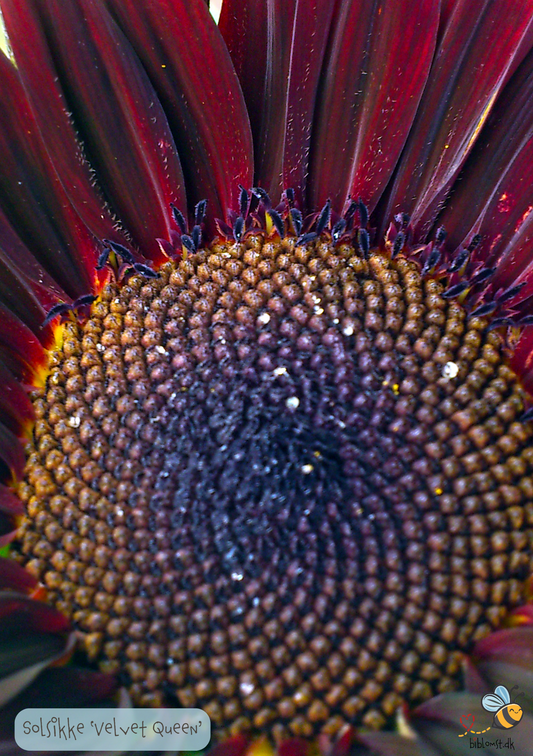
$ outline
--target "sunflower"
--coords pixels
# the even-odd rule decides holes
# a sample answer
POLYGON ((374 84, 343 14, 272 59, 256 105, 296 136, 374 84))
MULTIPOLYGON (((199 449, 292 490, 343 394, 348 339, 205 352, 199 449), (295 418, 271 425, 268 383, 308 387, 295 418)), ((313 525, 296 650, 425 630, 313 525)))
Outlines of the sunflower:
POLYGON ((0 733, 9 741, 14 714, 29 705, 115 705, 122 705, 203 707, 212 719, 215 748, 234 755, 278 749, 282 754, 455 754, 468 747, 467 718, 496 686, 521 687, 523 718, 512 734, 518 753, 531 753, 533 672, 533 450, 532 281, 533 237, 533 4, 522 0, 225 0, 218 26, 202 0, 0 0, 10 53, 0 57, 0 374, 1 544, 6 547, 0 566, 0 733))

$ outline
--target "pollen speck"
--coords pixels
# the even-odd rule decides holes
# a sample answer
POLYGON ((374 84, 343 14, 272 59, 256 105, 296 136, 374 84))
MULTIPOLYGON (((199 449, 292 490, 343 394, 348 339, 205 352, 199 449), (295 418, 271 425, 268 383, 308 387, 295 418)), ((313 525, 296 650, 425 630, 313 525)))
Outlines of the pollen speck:
POLYGON ((458 375, 459 371, 459 367, 456 362, 448 361, 444 366, 442 370, 442 376, 448 379, 453 379, 458 375))

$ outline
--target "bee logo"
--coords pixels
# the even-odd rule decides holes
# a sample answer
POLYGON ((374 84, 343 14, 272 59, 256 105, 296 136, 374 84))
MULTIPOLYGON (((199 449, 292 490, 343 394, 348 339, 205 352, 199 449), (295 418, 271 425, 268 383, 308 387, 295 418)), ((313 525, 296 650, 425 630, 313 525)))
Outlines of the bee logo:
MULTIPOLYGON (((525 694, 520 693, 516 696, 514 701, 511 701, 511 695, 506 687, 501 685, 496 687, 494 694, 485 695, 482 699, 482 707, 487 711, 494 712, 493 726, 502 729, 509 729, 515 727, 520 721, 523 715, 522 707, 516 702, 517 698, 525 694)), ((511 690, 512 693, 519 686, 514 686, 511 690)))

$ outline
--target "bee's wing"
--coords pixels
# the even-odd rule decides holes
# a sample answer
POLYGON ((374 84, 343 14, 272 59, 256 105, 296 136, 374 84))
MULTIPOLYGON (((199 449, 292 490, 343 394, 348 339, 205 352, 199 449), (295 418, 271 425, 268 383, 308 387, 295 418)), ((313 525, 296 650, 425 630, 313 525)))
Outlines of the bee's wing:
POLYGON ((496 711, 505 705, 506 702, 498 695, 494 694, 486 694, 482 699, 482 705, 485 710, 490 711, 496 711))
POLYGON ((510 695, 508 689, 504 686, 499 685, 501 686, 497 686, 494 692, 495 695, 500 697, 503 701, 506 704, 510 703, 510 695))

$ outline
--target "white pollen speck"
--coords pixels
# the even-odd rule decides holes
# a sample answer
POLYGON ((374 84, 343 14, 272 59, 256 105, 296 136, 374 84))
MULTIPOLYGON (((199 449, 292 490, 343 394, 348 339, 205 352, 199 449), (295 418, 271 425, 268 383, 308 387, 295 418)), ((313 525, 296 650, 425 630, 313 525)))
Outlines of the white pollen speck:
POLYGON ((301 467, 301 469, 302 473, 306 475, 310 474, 313 470, 314 468, 312 464, 307 464, 301 467))
POLYGON ((454 362, 450 361, 444 365, 442 372, 443 377, 449 379, 453 379, 458 375, 459 369, 458 365, 454 362))
POLYGON ((255 690, 255 686, 251 683, 247 682, 244 682, 240 684, 240 689, 241 693, 245 696, 249 696, 255 690))
POLYGON ((124 514, 124 510, 120 508, 116 509, 116 514, 119 516, 123 516, 124 514))
POLYGON ((105 347, 103 344, 99 343, 97 343, 96 346, 96 350, 101 353, 105 351, 105 347))
POLYGON ((354 331, 354 329, 352 325, 346 325, 343 329, 342 331, 345 336, 349 336, 353 335, 354 331))
POLYGON ((241 581, 243 578, 243 574, 241 573, 240 573, 235 572, 231 573, 231 579, 235 581, 241 581))
POLYGON ((297 409, 299 405, 300 401, 297 396, 292 396, 287 399, 285 403, 288 409, 297 409))
POLYGON ((164 346, 160 345, 156 346, 156 351, 160 354, 167 354, 167 352, 164 346))
POLYGON ((81 422, 81 421, 80 417, 76 416, 70 416, 68 422, 69 426, 74 428, 78 428, 80 426, 81 422))
POLYGON ((278 367, 274 369, 273 374, 275 376, 280 376, 286 374, 287 374, 287 368, 285 367, 278 367))
POLYGON ((258 316, 258 321, 263 324, 266 324, 270 322, 271 318, 270 314, 266 312, 265 312, 258 316))
POLYGON ((324 309, 322 307, 316 306, 314 308, 315 315, 316 314, 320 315, 324 313, 324 309))
POLYGON ((339 325, 339 320, 340 319, 337 318, 333 319, 333 323, 337 325, 338 323, 339 325))

